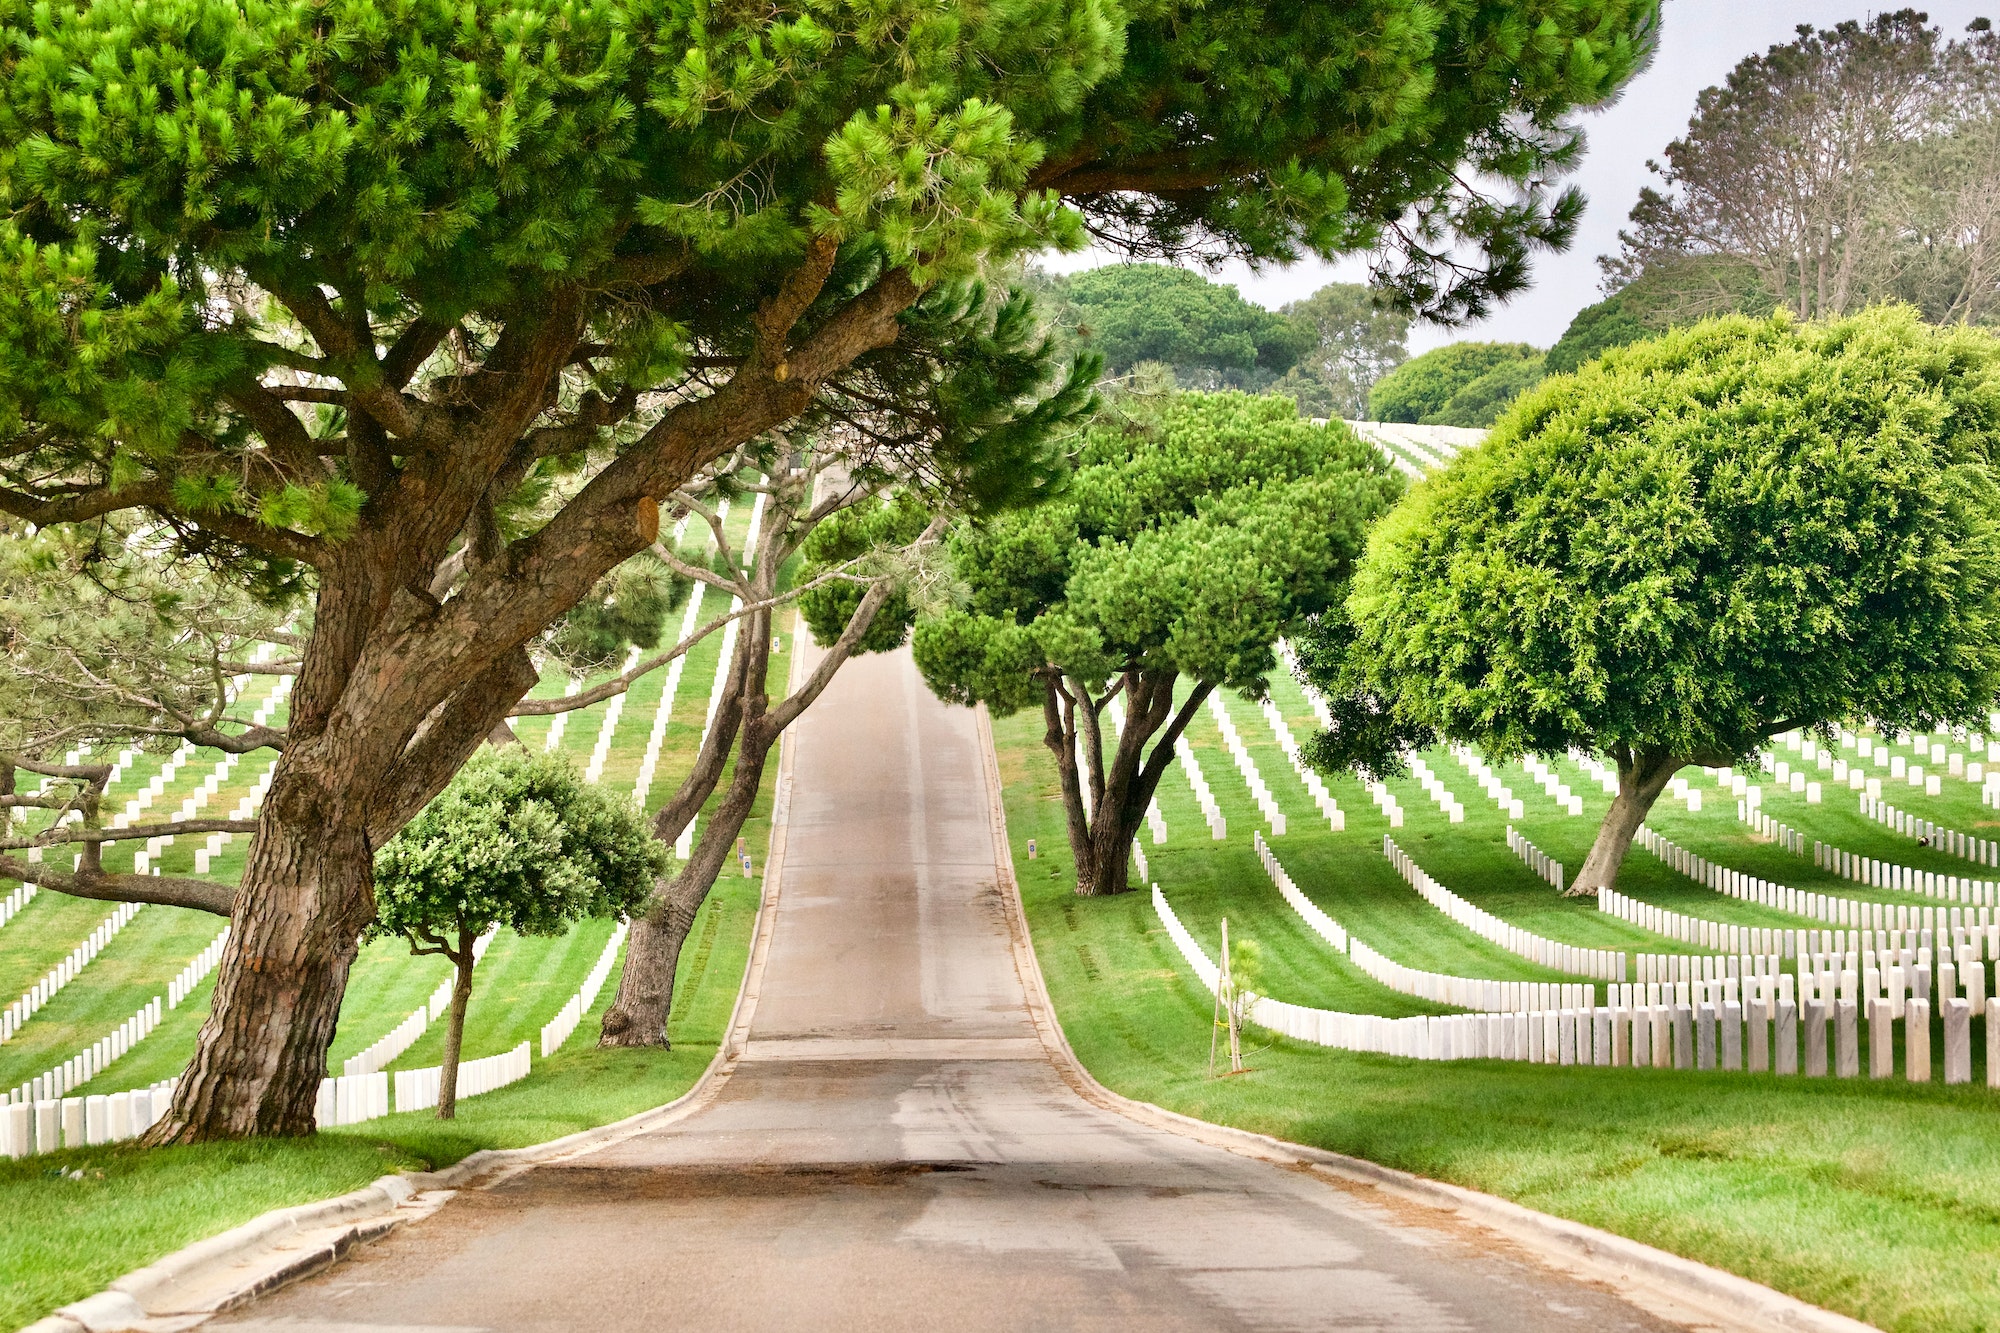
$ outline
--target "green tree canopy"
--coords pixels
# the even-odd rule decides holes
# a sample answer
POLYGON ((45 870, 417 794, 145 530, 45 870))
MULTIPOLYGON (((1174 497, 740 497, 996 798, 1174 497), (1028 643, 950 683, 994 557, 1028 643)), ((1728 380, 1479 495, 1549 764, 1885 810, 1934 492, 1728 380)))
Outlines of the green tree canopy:
POLYGON ((1392 501, 1400 485, 1382 457, 1341 425, 1314 426, 1282 398, 1225 393, 1175 395, 1146 418, 1108 419, 1085 434, 1070 489, 1047 505, 963 528, 951 541, 952 568, 965 587, 965 603, 918 621, 915 657, 931 687, 952 703, 984 702, 1002 712, 1041 705, 1066 795, 1080 893, 1112 893, 1125 889, 1129 843, 1184 727, 1212 689, 1262 693, 1279 636, 1340 599, 1370 522, 1392 501), (1115 689, 1126 724, 1107 763, 1099 721, 1115 689), (1190 688, 1176 709, 1175 688, 1185 679, 1190 688), (1078 776, 1079 742, 1087 772, 1078 776))
POLYGON ((1409 315, 1386 305, 1378 294, 1359 284, 1331 282, 1306 299, 1286 305, 1280 312, 1299 326, 1306 337, 1305 349, 1296 365, 1272 386, 1270 391, 1294 397, 1302 415, 1317 418, 1361 419, 1367 417, 1368 395, 1374 383, 1405 360, 1409 315))
POLYGON ((1521 362, 1540 364, 1541 352, 1526 343, 1455 342, 1408 360, 1376 381, 1369 394, 1369 419, 1391 422, 1446 424, 1435 420, 1457 394, 1492 371, 1521 362))
POLYGON ((464 1024, 474 978, 474 942, 490 928, 502 925, 522 935, 559 936, 580 919, 626 914, 644 902, 667 863, 666 849, 652 837, 639 813, 601 789, 583 783, 567 761, 557 756, 531 755, 517 746, 481 753, 463 768, 448 787, 376 854, 376 917, 367 933, 407 939, 414 953, 445 955, 454 965, 454 987, 445 1046, 438 1118, 452 1119, 464 1024))
POLYGON ((1457 390, 1439 410, 1423 419, 1428 424, 1475 428, 1490 427, 1513 401, 1540 381, 1545 373, 1543 357, 1537 356, 1502 362, 1457 390))
POLYGON ((1908 309, 1882 309, 1828 325, 1726 316, 1625 348, 1532 390, 1486 441, 1416 488, 1375 533, 1345 608, 1305 638, 1307 674, 1328 692, 1337 724, 1312 742, 1314 761, 1328 767, 1396 765, 1399 750, 1441 738, 1478 745, 1496 758, 1582 749, 1616 759, 1621 791, 1576 882, 1581 893, 1611 885, 1637 826, 1674 772, 1688 763, 1733 764, 1780 732, 1864 720, 1892 730, 1983 719, 2000 687, 2000 514, 1991 465, 2000 442, 2000 356, 1985 333, 1928 328, 1908 309))
POLYGON ((1132 258, 1273 259, 1378 252, 1380 284, 1444 319, 1472 316, 1525 281, 1529 254, 1571 237, 1580 200, 1558 180, 1577 147, 1576 111, 1614 94, 1648 54, 1658 0, 1382 0, 1126 9, 1107 1, 718 7, 681 0, 100 0, 0 7, 0 511, 45 527, 136 510, 179 550, 238 566, 287 562, 309 568, 316 601, 284 750, 245 873, 213 1019, 153 1143, 311 1130, 315 1091, 370 895, 371 852, 420 810, 536 679, 527 645, 656 535, 657 505, 717 460, 780 429, 854 423, 914 474, 946 486, 1040 465, 1007 420, 1032 413, 1063 377, 1051 364, 1001 405, 967 387, 1021 382, 986 370, 996 312, 964 295, 977 273, 1091 236, 1132 258))
POLYGON ((1173 367, 1178 379, 1191 384, 1267 383, 1296 362, 1309 336, 1291 320, 1242 298, 1233 285, 1217 283, 1187 269, 1160 264, 1120 264, 1097 268, 1054 281, 1069 308, 1064 313, 1079 344, 1100 353, 1109 372, 1123 375, 1140 362, 1157 361, 1173 367))

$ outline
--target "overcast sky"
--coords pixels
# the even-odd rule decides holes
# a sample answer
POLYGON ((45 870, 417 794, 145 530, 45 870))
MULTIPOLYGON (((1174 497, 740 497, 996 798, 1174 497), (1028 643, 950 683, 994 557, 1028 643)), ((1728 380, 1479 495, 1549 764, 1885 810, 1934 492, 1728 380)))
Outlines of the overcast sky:
MULTIPOLYGON (((1574 243, 1567 253, 1537 256, 1531 286, 1481 324, 1457 331, 1420 326, 1412 330, 1413 351, 1462 338, 1526 341, 1545 348, 1558 338, 1576 311, 1600 298, 1597 256, 1616 250, 1616 237, 1641 188, 1651 178, 1644 165, 1685 129, 1700 90, 1720 83, 1739 59, 1789 39, 1800 22, 1823 27, 1901 5, 1863 6, 1832 0, 1666 0, 1661 46, 1655 60, 1614 106, 1585 118, 1589 150, 1573 179, 1589 200, 1574 243)), ((1364 281, 1366 263, 1357 261, 1331 267, 1315 262, 1255 273, 1240 265, 1228 266, 1217 275, 1260 303, 1274 307, 1309 294, 1329 280, 1364 281)), ((1950 36, 1959 35, 1974 16, 2000 16, 2000 0, 1950 0, 1946 3, 1915 4, 1950 36)), ((1058 256, 1049 267, 1067 270, 1106 262, 1102 256, 1058 256)))

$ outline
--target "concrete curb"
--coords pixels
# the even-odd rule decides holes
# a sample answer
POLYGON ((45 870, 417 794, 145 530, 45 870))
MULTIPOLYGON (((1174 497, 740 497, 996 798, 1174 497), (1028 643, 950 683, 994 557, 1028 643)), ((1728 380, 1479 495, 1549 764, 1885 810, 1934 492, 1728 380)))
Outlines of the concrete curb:
POLYGON ((1446 1213, 1500 1235, 1554 1267, 1599 1280, 1624 1294, 1644 1288, 1676 1305, 1740 1326, 1826 1333, 1870 1333, 1874 1326, 1811 1304, 1726 1271, 1594 1227, 1544 1213, 1504 1199, 1352 1157, 1204 1121, 1117 1094, 1097 1081, 1076 1057, 1056 1017, 1034 950, 1012 861, 995 746, 987 710, 981 705, 977 712, 996 868, 1008 912, 1016 963, 1037 1029, 1060 1073, 1089 1102, 1143 1124, 1279 1165, 1304 1168, 1350 1185, 1360 1185, 1446 1213))
MULTIPOLYGON (((609 1124, 523 1148, 479 1151, 438 1172, 386 1175, 368 1186, 335 1198, 273 1210, 227 1231, 192 1244, 112 1281, 104 1291, 66 1306, 22 1329, 20 1333, 139 1333, 193 1327, 211 1314, 221 1313, 330 1266, 357 1246, 382 1236, 403 1221, 429 1215, 459 1189, 491 1185, 532 1167, 584 1155, 686 1118, 713 1100, 739 1062, 760 994, 782 883, 796 746, 789 731, 781 738, 770 842, 750 956, 717 1053, 691 1088, 673 1101, 609 1124), (323 1230, 329 1233, 195 1313, 159 1312, 158 1307, 175 1291, 245 1264, 279 1245, 323 1230), (419 1198, 428 1200, 428 1207, 410 1208, 419 1198)), ((796 688, 803 654, 794 653, 789 688, 796 688)))

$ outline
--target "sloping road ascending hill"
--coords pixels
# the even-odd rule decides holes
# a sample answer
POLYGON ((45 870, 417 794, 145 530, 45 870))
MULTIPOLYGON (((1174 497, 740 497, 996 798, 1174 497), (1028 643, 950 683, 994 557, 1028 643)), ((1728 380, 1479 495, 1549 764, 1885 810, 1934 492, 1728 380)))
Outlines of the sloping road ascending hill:
POLYGON ((1479 1242, 1478 1233, 1431 1229, 1313 1178, 1148 1127, 1082 1101, 1043 1052, 1016 968, 995 868, 974 718, 929 696, 905 654, 854 661, 802 722, 782 898, 746 1056, 713 1103, 683 1122, 459 1198, 325 1274, 209 1325, 241 1329, 344 1330, 1113 1329, 1635 1330, 1673 1327, 1606 1292, 1479 1242))

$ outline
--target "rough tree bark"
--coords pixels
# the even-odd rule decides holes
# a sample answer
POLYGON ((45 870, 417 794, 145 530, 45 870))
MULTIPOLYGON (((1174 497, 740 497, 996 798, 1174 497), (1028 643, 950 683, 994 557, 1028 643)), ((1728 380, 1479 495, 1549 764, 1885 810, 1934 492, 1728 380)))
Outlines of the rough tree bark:
POLYGON ((1185 703, 1176 711, 1172 701, 1179 673, 1132 668, 1103 698, 1092 701, 1086 688, 1051 671, 1045 675, 1045 742, 1057 760, 1079 896, 1106 896, 1130 890, 1131 848, 1146 811, 1173 759, 1175 745, 1214 687, 1209 682, 1195 682, 1185 703), (1121 693, 1126 701, 1125 720, 1109 765, 1103 761, 1101 729, 1095 725, 1097 712, 1121 693), (1090 783, 1091 800, 1087 813, 1083 798, 1083 782, 1090 783), (1085 761, 1078 766, 1079 734, 1085 761))
POLYGON ((703 829, 688 863, 677 875, 660 883, 645 915, 635 920, 627 938, 627 955, 616 996, 602 1023, 601 1047, 667 1047, 674 981, 683 945, 755 802, 770 754, 787 728, 822 694, 838 670, 852 655, 892 591, 886 579, 872 586, 805 682, 773 708, 768 693, 770 614, 758 613, 738 655, 743 659, 740 741, 730 787, 703 829))
POLYGON ((1619 772, 1619 791, 1583 864, 1565 892, 1566 896, 1595 896, 1600 889, 1615 887, 1617 874, 1637 832, 1656 801, 1677 771, 1692 760, 1660 750, 1634 750, 1620 745, 1611 751, 1619 772))
MULTIPOLYGON (((626 956, 614 998, 600 1024, 600 1047, 666 1047, 666 1019, 681 940, 692 926, 693 910, 676 929, 675 921, 704 860, 715 825, 712 819, 685 867, 658 883, 647 911, 632 920, 626 943, 626 956)), ((743 725, 752 663, 762 649, 764 668, 768 669, 768 611, 749 617, 729 667, 729 682, 693 768, 655 818, 654 835, 659 842, 674 844, 718 786, 729 756, 743 725)), ((718 859, 694 901, 696 910, 721 863, 718 859)))

